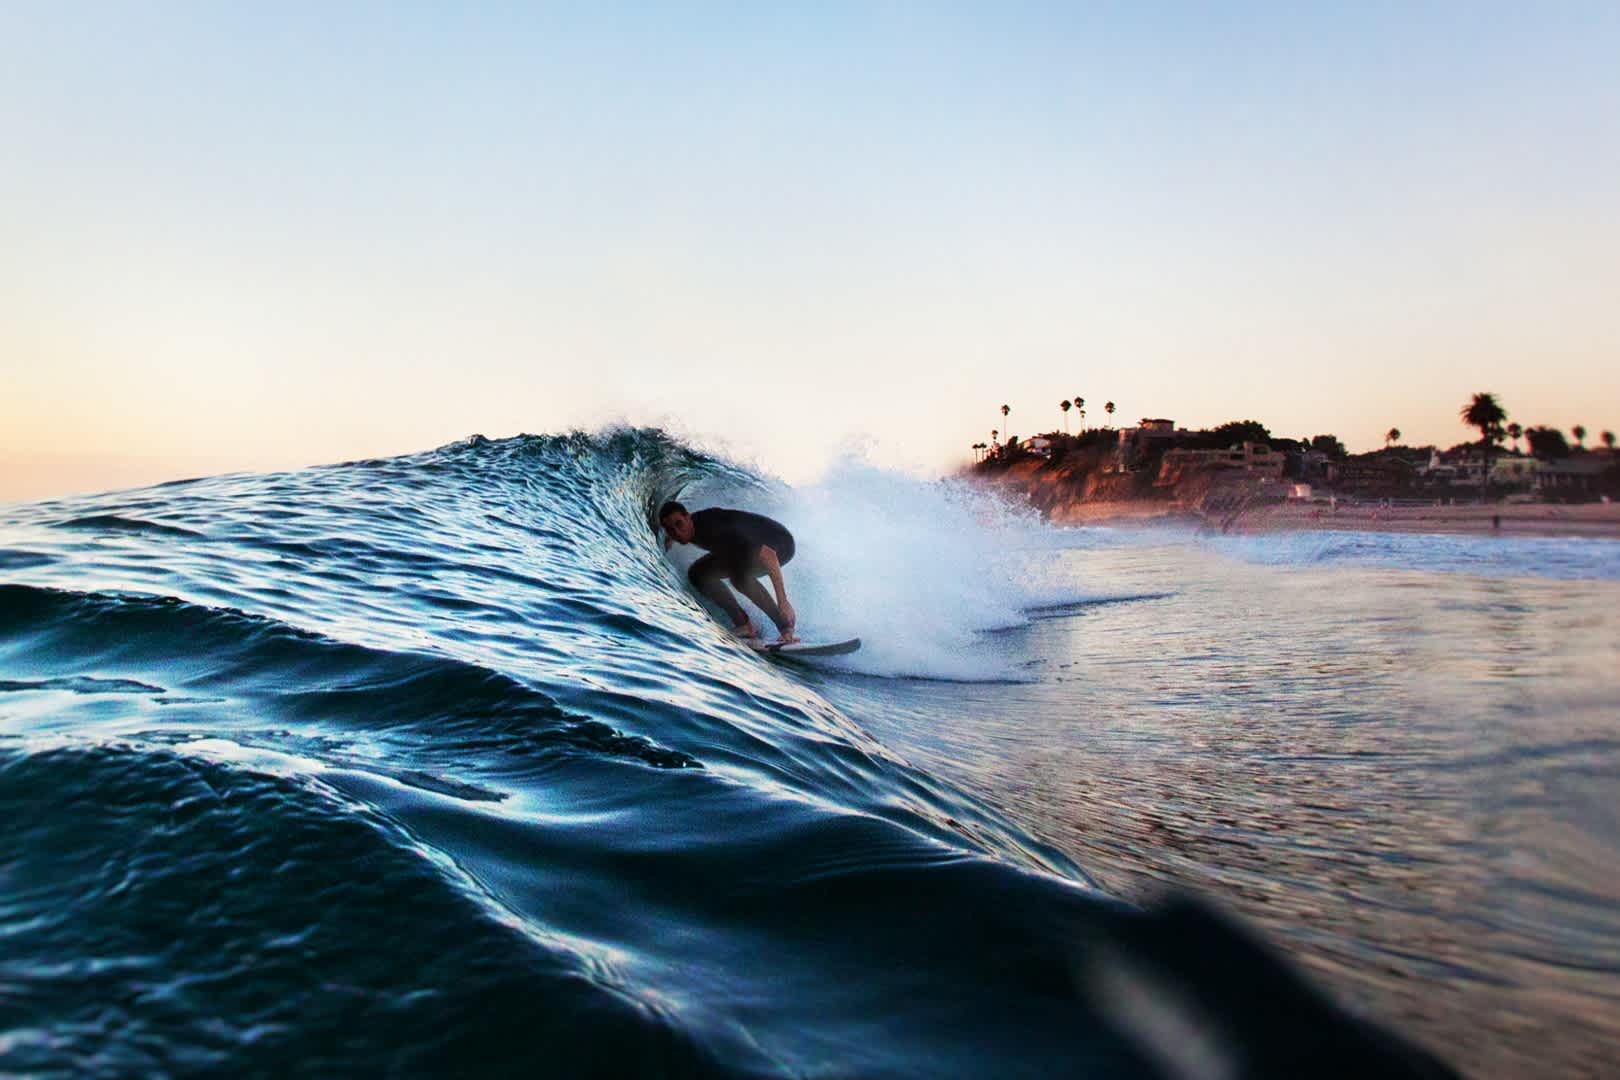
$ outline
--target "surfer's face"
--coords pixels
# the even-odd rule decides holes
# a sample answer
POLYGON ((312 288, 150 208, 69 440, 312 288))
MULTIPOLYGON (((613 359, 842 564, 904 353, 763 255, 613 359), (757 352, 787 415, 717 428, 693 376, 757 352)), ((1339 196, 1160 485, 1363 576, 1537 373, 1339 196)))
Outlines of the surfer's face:
POLYGON ((675 512, 664 518, 662 523, 669 536, 679 543, 688 543, 692 540, 694 533, 694 526, 690 514, 683 512, 675 512))

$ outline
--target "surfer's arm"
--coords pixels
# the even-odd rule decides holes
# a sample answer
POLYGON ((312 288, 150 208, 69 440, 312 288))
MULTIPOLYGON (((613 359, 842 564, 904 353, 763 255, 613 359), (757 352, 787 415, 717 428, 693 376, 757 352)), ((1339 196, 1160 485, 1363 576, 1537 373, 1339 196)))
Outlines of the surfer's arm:
POLYGON ((762 545, 759 556, 760 563, 764 566, 771 580, 777 605, 786 621, 790 628, 796 621, 796 614, 787 598, 781 566, 776 550, 768 545, 762 545))

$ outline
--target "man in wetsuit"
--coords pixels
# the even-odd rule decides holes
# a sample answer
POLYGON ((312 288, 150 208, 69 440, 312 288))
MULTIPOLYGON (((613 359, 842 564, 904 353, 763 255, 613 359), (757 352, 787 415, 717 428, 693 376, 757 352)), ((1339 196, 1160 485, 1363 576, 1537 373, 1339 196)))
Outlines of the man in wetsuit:
POLYGON ((727 581, 774 621, 783 644, 799 640, 795 634, 796 614, 787 598, 781 567, 792 559, 795 549, 794 539, 785 527, 770 518, 746 511, 714 508, 689 513, 681 503, 672 500, 663 504, 657 517, 665 533, 665 551, 675 542, 695 544, 708 552, 689 568, 688 579, 705 596, 720 606, 733 621, 733 632, 746 639, 757 636, 752 623, 727 586, 727 581), (757 579, 769 575, 775 594, 774 601, 757 579))

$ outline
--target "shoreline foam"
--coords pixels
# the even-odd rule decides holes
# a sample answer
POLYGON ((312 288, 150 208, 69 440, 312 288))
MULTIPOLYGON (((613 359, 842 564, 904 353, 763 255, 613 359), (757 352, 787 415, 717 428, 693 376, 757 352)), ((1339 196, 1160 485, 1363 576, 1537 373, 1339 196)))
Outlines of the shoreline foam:
POLYGON ((1017 492, 1054 524, 1073 526, 1164 526, 1239 533, 1321 530, 1620 539, 1620 503, 1490 503, 1440 504, 1406 500, 1386 505, 1377 500, 1323 499, 1280 501, 1274 498, 1256 499, 1238 489, 1217 487, 1190 497, 1105 499, 1077 497, 1063 489, 1062 477, 1015 469, 998 475, 974 478, 978 483, 1017 492))
POLYGON ((1620 539, 1620 504, 1486 504, 1429 506, 1360 504, 1284 503, 1270 502, 1224 513, 1200 510, 1175 503, 1138 502, 1074 503, 1053 507, 1048 513, 1053 523, 1069 525, 1167 525, 1213 529, 1230 533, 1259 533, 1310 530, 1323 530, 1620 539))

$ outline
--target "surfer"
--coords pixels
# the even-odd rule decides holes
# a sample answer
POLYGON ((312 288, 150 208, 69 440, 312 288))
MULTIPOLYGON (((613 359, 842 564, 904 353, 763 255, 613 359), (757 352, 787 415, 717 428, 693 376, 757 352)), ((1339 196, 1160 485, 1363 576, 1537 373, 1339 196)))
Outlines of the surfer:
POLYGON ((795 555, 794 538, 784 526, 768 517, 741 510, 713 508, 690 513, 679 501, 665 501, 657 515, 665 534, 665 551, 674 543, 693 544, 708 551, 689 568, 688 578, 700 593, 720 606, 733 621, 733 632, 746 640, 756 637, 756 630, 727 585, 727 581, 774 621, 783 644, 799 641, 795 633, 796 614, 787 596, 781 568, 795 555), (775 593, 774 601, 757 579, 769 575, 775 593))

